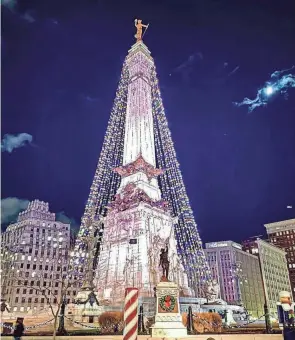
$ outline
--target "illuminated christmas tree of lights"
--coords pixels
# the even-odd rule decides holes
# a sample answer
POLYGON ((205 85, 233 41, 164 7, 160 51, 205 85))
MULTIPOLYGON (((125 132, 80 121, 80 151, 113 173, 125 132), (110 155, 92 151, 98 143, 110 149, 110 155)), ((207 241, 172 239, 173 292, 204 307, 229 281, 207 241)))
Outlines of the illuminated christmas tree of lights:
MULTIPOLYGON (((136 202, 144 202, 146 206, 146 211, 156 211, 160 218, 170 220, 176 242, 177 252, 187 277, 190 286, 200 285, 211 279, 211 273, 206 260, 198 230, 186 191, 165 113, 154 62, 147 47, 142 41, 142 35, 137 31, 137 41, 130 50, 124 62, 120 79, 103 144, 101 152, 85 209, 72 258, 73 264, 77 271, 81 272, 91 251, 100 256, 97 251, 88 248, 84 238, 91 234, 93 226, 101 223, 100 232, 103 230, 102 244, 105 249, 110 246, 110 226, 117 217, 125 211, 133 211, 133 205, 125 202, 133 195, 132 190, 135 192, 136 202)), ((105 271, 105 262, 100 264, 98 259, 99 272, 105 271)), ((117 275, 116 281, 124 280, 123 276, 117 275)), ((116 232, 122 227, 115 227, 116 232)))

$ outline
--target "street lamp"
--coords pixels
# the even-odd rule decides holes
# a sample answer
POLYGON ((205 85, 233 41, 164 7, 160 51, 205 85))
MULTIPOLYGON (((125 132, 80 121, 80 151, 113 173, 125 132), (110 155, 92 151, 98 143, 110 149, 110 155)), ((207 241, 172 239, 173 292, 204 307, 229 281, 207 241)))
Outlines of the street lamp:
POLYGON ((66 302, 66 293, 64 290, 62 297, 62 302, 60 311, 59 320, 59 326, 57 331, 57 335, 67 335, 67 331, 65 330, 64 323, 65 314, 66 302))

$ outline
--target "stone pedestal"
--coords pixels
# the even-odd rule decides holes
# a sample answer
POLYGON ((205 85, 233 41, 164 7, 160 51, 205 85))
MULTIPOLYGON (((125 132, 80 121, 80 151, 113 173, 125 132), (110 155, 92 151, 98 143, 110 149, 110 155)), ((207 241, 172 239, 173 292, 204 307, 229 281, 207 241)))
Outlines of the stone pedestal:
POLYGON ((157 285, 156 290, 157 302, 156 306, 157 310, 156 309, 155 324, 151 327, 152 333, 152 337, 165 338, 169 337, 178 338, 187 336, 187 331, 186 327, 182 324, 182 318, 180 313, 179 296, 179 290, 177 284, 172 282, 164 282, 162 281, 157 285))
POLYGON ((81 323, 86 325, 88 324, 94 327, 99 326, 99 317, 104 311, 104 307, 100 305, 97 295, 99 294, 93 290, 92 286, 86 282, 81 288, 76 297, 75 302, 71 309, 71 313, 73 316, 73 320, 75 321, 74 326, 76 327, 80 327, 81 323))

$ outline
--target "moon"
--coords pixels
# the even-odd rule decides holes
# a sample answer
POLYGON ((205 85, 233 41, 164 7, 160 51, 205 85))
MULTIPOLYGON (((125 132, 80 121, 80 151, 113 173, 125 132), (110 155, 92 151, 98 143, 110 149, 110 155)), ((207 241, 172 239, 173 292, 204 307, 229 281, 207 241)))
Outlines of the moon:
POLYGON ((268 96, 272 95, 274 91, 273 87, 271 86, 267 86, 264 91, 266 92, 264 93, 268 96))

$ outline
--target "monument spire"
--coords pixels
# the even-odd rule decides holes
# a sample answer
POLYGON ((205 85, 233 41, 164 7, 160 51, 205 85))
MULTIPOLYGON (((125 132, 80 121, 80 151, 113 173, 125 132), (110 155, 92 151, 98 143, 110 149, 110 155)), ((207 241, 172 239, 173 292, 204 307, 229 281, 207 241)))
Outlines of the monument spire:
POLYGON ((212 277, 202 248, 202 244, 186 192, 167 121, 160 92, 154 61, 148 48, 142 43, 143 29, 148 27, 136 18, 135 22, 137 43, 132 46, 125 59, 119 84, 97 167, 77 239, 73 263, 79 273, 85 266, 87 247, 84 236, 90 235, 87 221, 101 221, 103 231, 102 240, 97 252, 97 264, 96 287, 103 289, 100 293, 104 299, 119 301, 124 295, 124 287, 132 285, 138 287, 141 296, 154 296, 154 286, 162 279, 158 269, 161 249, 168 247, 169 271, 169 280, 173 280, 190 296, 187 278, 191 288, 198 292, 198 287, 212 277))

